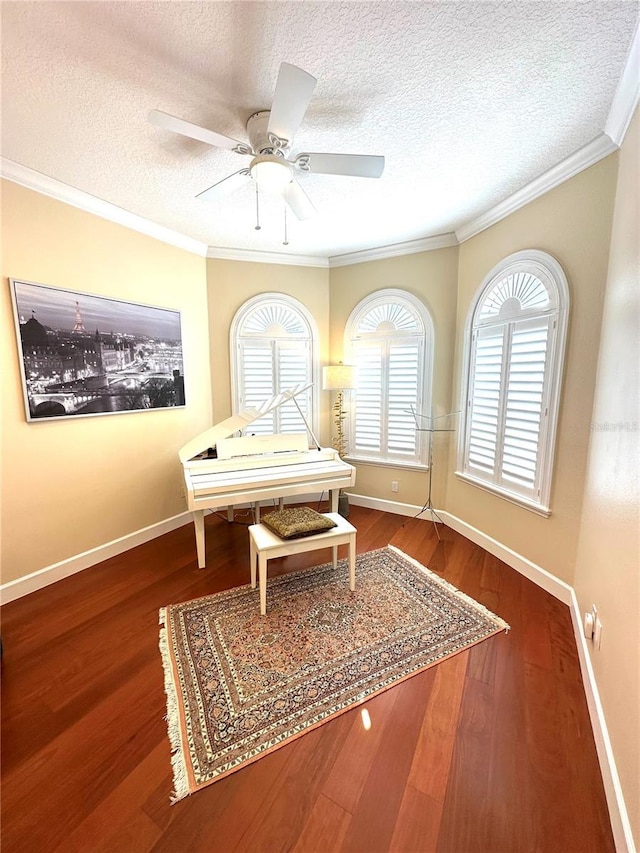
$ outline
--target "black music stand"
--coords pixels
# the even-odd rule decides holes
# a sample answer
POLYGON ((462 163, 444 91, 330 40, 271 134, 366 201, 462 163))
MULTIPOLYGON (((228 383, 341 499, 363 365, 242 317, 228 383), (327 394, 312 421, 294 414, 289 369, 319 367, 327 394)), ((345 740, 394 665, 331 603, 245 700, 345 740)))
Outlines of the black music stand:
POLYGON ((412 407, 411 412, 416 424, 416 431, 428 433, 428 489, 427 500, 421 509, 413 518, 417 518, 428 511, 439 541, 440 539, 437 523, 445 524, 437 513, 432 502, 433 445, 433 437, 435 433, 455 432, 455 427, 452 420, 460 412, 452 412, 435 417, 419 414, 412 407))

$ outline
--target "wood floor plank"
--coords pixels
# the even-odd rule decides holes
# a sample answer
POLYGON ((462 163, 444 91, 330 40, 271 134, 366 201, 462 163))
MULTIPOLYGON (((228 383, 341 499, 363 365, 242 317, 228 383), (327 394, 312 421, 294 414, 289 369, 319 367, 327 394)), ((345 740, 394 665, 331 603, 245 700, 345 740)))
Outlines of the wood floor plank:
POLYGON ((493 794, 489 786, 489 758, 493 731, 493 690, 490 686, 470 678, 466 678, 462 708, 450 768, 443 808, 437 847, 438 853, 471 853, 476 850, 489 851, 486 828, 491 824, 491 802, 493 794))
POLYGON ((317 799, 293 849, 293 853, 324 853, 341 849, 351 819, 351 815, 334 802, 321 794, 317 799))
POLYGON ((254 813, 259 809, 291 759, 296 743, 268 754, 258 761, 237 771, 173 805, 169 805, 168 788, 161 789, 145 805, 145 811, 163 830, 162 836, 152 848, 155 853, 174 853, 185 850, 191 853, 229 853, 239 847, 254 813))
POLYGON ((434 670, 430 669, 411 678, 391 690, 398 693, 392 718, 387 721, 384 732, 353 814, 343 845, 344 851, 375 850, 387 850, 390 846, 412 763, 415 746, 419 736, 425 705, 432 691, 435 678, 434 670))
POLYGON ((136 839, 135 848, 150 849, 161 836, 163 830, 141 809, 150 791, 155 785, 155 779, 166 771, 167 747, 165 743, 159 743, 128 775, 121 784, 116 787, 65 837, 56 849, 56 853, 86 853, 88 839, 91 839, 93 853, 117 849, 127 849, 124 839, 136 839))
POLYGON ((348 738, 337 756, 332 769, 323 785, 322 793, 346 811, 352 813, 355 809, 387 725, 395 713, 395 706, 400 693, 392 688, 370 699, 350 717, 351 727, 348 738), (361 713, 366 708, 371 721, 371 727, 368 731, 363 725, 361 713))
POLYGON ((443 662, 434 669, 434 678, 433 687, 426 706, 419 736, 414 753, 407 784, 436 802, 443 803, 460 712, 469 657, 468 652, 463 652, 443 662))
POLYGON ((146 754, 166 737, 166 725, 163 719, 164 709, 157 688, 161 682, 161 672, 156 661, 150 660, 141 676, 135 678, 135 690, 129 682, 125 682, 111 692, 98 707, 92 709, 74 725, 56 734, 44 748, 7 774, 4 779, 2 800, 3 828, 7 821, 17 835, 30 839, 35 849, 52 849, 74 830, 88 812, 95 810, 113 788, 119 786, 146 754))
POLYGON ((390 853, 435 853, 439 832, 442 809, 442 803, 436 802, 422 792, 408 784, 404 793, 394 831, 389 848, 390 853))
POLYGON ((299 838, 319 796, 325 779, 332 767, 351 729, 350 717, 355 712, 350 712, 320 726, 294 742, 291 751, 291 757, 275 784, 271 785, 267 796, 247 822, 247 828, 240 843, 234 848, 237 852, 268 853, 291 850, 299 838))

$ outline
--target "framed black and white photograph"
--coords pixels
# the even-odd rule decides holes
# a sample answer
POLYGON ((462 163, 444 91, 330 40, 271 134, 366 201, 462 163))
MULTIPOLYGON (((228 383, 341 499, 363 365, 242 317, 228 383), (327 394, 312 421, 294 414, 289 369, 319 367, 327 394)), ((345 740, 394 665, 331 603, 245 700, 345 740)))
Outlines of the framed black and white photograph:
POLYGON ((144 410, 154 410, 185 405, 181 326, 180 312, 10 278, 27 421, 32 421, 144 410))

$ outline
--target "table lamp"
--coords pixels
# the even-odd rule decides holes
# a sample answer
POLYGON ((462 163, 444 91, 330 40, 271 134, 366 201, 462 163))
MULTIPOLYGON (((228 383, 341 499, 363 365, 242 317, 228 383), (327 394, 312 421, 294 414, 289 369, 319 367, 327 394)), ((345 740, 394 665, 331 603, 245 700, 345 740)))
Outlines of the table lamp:
POLYGON ((342 458, 347 453, 348 447, 343 423, 347 413, 344 409, 344 391, 355 389, 357 385, 357 368, 353 365, 340 364, 323 367, 323 390, 332 391, 338 391, 336 401, 333 406, 334 414, 334 422, 336 426, 336 435, 332 443, 334 447, 342 458))

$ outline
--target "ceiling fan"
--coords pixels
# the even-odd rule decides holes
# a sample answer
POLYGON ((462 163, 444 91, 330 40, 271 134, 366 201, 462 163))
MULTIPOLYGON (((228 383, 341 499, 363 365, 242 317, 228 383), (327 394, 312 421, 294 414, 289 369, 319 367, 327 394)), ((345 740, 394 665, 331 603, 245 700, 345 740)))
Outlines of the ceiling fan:
POLYGON ((303 119, 316 83, 316 78, 296 66, 283 62, 280 67, 273 98, 271 109, 257 112, 250 116, 246 125, 249 143, 240 141, 154 109, 149 112, 148 121, 159 127, 252 158, 248 166, 230 175, 196 196, 207 201, 214 201, 254 180, 258 190, 281 196, 299 220, 305 220, 315 215, 316 211, 310 199, 295 178, 295 172, 379 178, 384 170, 385 158, 381 156, 333 153, 313 153, 303 152, 290 157, 294 136, 303 119))

